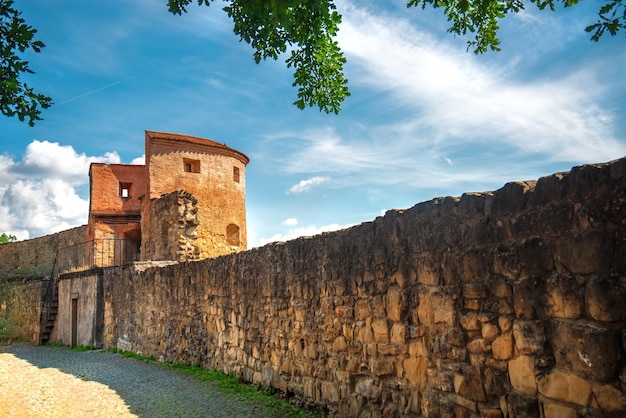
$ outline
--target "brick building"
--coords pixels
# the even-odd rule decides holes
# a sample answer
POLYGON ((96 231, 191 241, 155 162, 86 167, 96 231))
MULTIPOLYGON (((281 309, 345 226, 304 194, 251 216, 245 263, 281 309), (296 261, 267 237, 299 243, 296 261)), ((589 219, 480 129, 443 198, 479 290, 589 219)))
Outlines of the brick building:
POLYGON ((215 141, 184 135, 145 131, 145 165, 135 165, 92 163, 90 167, 90 203, 87 241, 94 241, 93 254, 96 265, 122 264, 133 259, 150 260, 172 260, 183 261, 210 257, 247 249, 245 194, 245 168, 250 159, 242 153, 215 141))

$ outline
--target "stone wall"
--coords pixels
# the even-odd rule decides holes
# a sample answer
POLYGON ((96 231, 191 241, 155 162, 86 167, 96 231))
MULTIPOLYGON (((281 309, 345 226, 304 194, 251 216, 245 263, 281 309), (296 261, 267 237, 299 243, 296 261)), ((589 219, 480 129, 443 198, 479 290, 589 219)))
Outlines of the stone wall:
POLYGON ((13 277, 36 276, 43 277, 51 274, 57 250, 87 241, 87 226, 85 225, 61 232, 32 239, 4 244, 0 245, 0 279, 4 277, 13 277))
POLYGON ((0 344, 3 339, 16 340, 25 340, 36 343, 39 339, 39 328, 42 296, 48 282, 35 278, 30 277, 26 278, 4 279, 0 280, 0 344))
POLYGON ((336 416, 389 416, 466 417, 541 416, 546 417, 623 416, 626 411, 626 158, 612 163, 585 166, 534 181, 509 183, 497 191, 434 199, 403 211, 391 211, 375 220, 349 229, 205 260, 137 271, 131 266, 104 270, 104 344, 178 362, 196 363, 285 391, 336 416))

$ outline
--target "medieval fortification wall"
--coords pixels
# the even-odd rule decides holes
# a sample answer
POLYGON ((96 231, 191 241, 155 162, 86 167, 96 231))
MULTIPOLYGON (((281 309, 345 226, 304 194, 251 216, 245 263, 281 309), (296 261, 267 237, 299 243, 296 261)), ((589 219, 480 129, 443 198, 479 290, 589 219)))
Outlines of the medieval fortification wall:
POLYGON ((87 226, 85 225, 57 233, 23 241, 0 245, 0 278, 9 277, 17 277, 34 276, 43 277, 51 274, 56 255, 59 249, 70 247, 82 243, 86 241, 87 226))
POLYGON ((623 416, 626 406, 626 158, 612 163, 585 166, 534 181, 510 183, 497 191, 434 199, 346 230, 272 244, 245 252, 140 271, 132 266, 104 269, 102 284, 102 327, 104 348, 115 347, 178 362, 196 363, 285 391, 336 416, 502 417, 507 416, 580 417, 623 416))
POLYGON ((342 231, 277 244, 222 257, 135 272, 132 266, 106 270, 104 280, 104 343, 107 348, 117 347, 177 362, 197 363, 283 390, 340 416, 515 416, 571 417, 580 416, 621 416, 626 409, 626 308, 626 159, 608 164, 586 166, 535 181, 510 183, 498 191, 435 199, 403 211, 392 211, 374 221, 342 231))

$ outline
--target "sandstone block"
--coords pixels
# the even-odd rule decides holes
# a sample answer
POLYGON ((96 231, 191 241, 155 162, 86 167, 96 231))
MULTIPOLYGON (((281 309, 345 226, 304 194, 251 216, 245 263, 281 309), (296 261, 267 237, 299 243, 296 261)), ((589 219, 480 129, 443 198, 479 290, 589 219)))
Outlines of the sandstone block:
POLYGON ((487 340, 480 338, 481 339, 476 339, 468 343, 467 348, 467 350, 471 353, 476 354, 480 354, 489 352, 491 350, 491 346, 488 342, 487 340))
POLYGON ((544 275, 550 272, 554 269, 553 252, 552 245, 537 237, 537 238, 526 239, 518 249, 519 261, 521 268, 521 273, 522 277, 526 277, 536 275, 544 275))
POLYGON ((585 380, 571 374, 563 373, 559 371, 554 372, 538 380, 538 389, 541 394, 549 398, 563 402, 585 406, 588 404, 591 393, 591 385, 585 380))
POLYGON ((354 317, 356 321, 361 321, 371 317, 372 313, 371 304, 370 306, 371 300, 360 300, 355 303, 354 310, 354 317))
POLYGON ((491 346, 491 348, 494 359, 499 360, 509 360, 513 355, 513 339, 512 332, 507 332, 494 340, 491 346))
POLYGON ((394 359, 391 357, 380 357, 372 360, 372 373, 377 376, 381 376, 394 374, 395 372, 394 359))
POLYGON ((395 281, 401 288, 405 288, 416 282, 417 276, 416 272, 406 258, 402 257, 400 260, 398 268, 394 276, 395 281))
POLYGON ((499 316, 498 319, 498 324, 502 333, 505 333, 511 330, 513 324, 513 320, 511 317, 507 316, 499 316))
POLYGON ((355 392, 360 395, 368 398, 373 401, 377 400, 381 395, 381 390, 379 386, 375 384, 374 379, 370 378, 364 378, 357 381, 355 385, 355 392))
POLYGON ((337 352, 344 351, 347 349, 347 344, 346 339, 342 336, 340 336, 335 339, 333 343, 333 351, 337 352))
POLYGON ((516 359, 509 361, 509 375, 512 387, 525 394, 533 396, 537 393, 537 387, 534 370, 534 361, 532 357, 521 355, 516 358, 516 359))
POLYGON ((488 323, 483 323, 481 327, 481 334, 483 338, 489 341, 491 341, 495 339, 499 334, 499 330, 498 326, 495 325, 487 322, 488 323))
POLYGON ((372 322, 372 329, 374 333, 375 341, 378 342, 389 342, 389 330, 388 323, 387 319, 377 319, 372 322))
POLYGON ((399 321, 402 319, 403 315, 406 305, 406 299, 403 290, 399 287, 393 287, 388 290, 386 299, 387 317, 392 321, 399 321))
POLYGON ((481 299, 487 297, 488 293, 487 289, 485 285, 481 283, 467 283, 463 285, 463 291, 462 293, 464 298, 469 299, 481 299))
POLYGON ((461 396, 475 401, 484 402, 486 397, 481 367, 477 366, 467 365, 462 367, 462 375, 463 379, 459 382, 455 374, 454 382, 455 392, 461 396))
POLYGON ((429 351, 427 346, 426 345, 424 338, 419 338, 419 339, 410 343, 409 348, 409 355, 412 357, 423 357, 428 356, 429 351))
POLYGON ((418 283, 423 284, 430 286, 437 286, 439 283, 439 274, 435 266, 431 256, 429 254, 421 256, 417 263, 417 277, 418 283))
POLYGON ((577 418, 577 414, 575 410, 569 407, 557 404, 548 403, 544 405, 543 409, 545 418, 577 418))
POLYGON ((392 325, 390 336, 390 338, 392 343, 401 344, 405 344, 406 326, 405 324, 400 322, 397 322, 392 325))
POLYGON ((538 402, 535 397, 527 396, 519 392, 513 391, 506 397, 504 397, 504 403, 501 397, 501 408, 503 411, 507 411, 509 417, 521 418, 530 417, 539 417, 540 415, 538 402))
POLYGON ((594 396, 598 404, 603 410, 612 412, 621 411, 626 413, 626 397, 623 392, 610 385, 604 385, 593 389, 594 396))
POLYGON ((520 354, 528 355, 531 354, 537 354, 543 352, 544 346, 546 340, 542 321, 521 321, 519 320, 514 322, 513 330, 513 334, 515 342, 515 345, 520 354))
POLYGON ((405 375, 405 378, 419 390, 423 390, 426 383, 427 361, 425 358, 419 357, 421 358, 415 358, 405 359, 403 363, 403 367, 405 375))
POLYGON ((494 296, 501 298, 509 298, 513 296, 513 293, 511 288, 507 282, 505 278, 499 278, 494 280, 490 287, 491 287, 494 296))
POLYGON ((557 368, 564 370, 570 370, 580 376, 599 381, 607 381, 616 375, 621 353, 620 347, 621 343, 617 331, 601 327, 593 324, 573 321, 559 320, 552 324, 552 342, 557 368))
POLYGON ((583 297, 582 292, 575 278, 570 275, 562 275, 555 278, 548 279, 545 297, 546 301, 545 308, 547 315, 556 318, 577 318, 581 316, 583 309, 583 297))
POLYGON ((585 302, 587 311, 591 317, 599 321, 612 322, 626 321, 626 276, 619 278, 614 278, 607 276, 601 276, 593 279, 588 282, 585 290, 585 302))
POLYGON ((323 381, 321 384, 321 397, 324 402, 329 403, 335 403, 339 401, 339 393, 336 386, 333 382, 327 381, 323 381))
POLYGON ((482 326, 481 322, 479 320, 478 314, 474 312, 469 312, 468 314, 460 316, 459 320, 462 327, 466 330, 481 330, 482 326))
POLYGON ((530 280, 525 280, 524 282, 516 283, 514 287, 513 306, 516 317, 522 319, 534 319, 536 315, 535 307, 536 299, 537 301, 539 296, 532 288, 534 287, 533 283, 528 283, 530 280))
POLYGON ((610 242, 608 238, 598 231, 589 231, 589 232, 573 236, 564 237, 556 241, 555 256, 559 262, 567 268, 567 272, 575 274, 580 274, 601 273, 606 272, 611 263, 610 257, 611 253, 610 242))

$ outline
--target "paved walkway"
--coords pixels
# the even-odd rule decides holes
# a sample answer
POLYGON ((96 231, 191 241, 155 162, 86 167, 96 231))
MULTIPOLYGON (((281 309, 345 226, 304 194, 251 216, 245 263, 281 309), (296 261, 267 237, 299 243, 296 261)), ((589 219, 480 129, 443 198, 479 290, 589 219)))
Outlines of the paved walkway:
POLYGON ((68 349, 21 344, 0 347, 0 417, 135 417, 266 417, 277 416, 277 412, 253 401, 222 392, 215 382, 206 382, 158 365, 124 357, 101 350, 80 352, 68 349))

